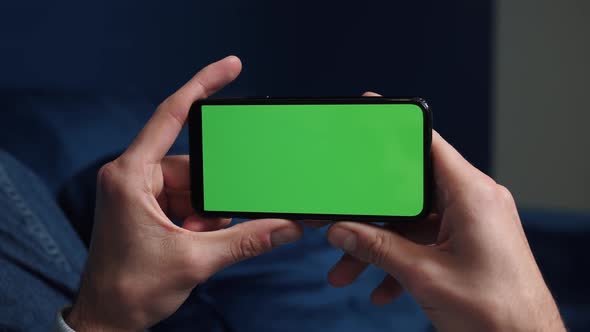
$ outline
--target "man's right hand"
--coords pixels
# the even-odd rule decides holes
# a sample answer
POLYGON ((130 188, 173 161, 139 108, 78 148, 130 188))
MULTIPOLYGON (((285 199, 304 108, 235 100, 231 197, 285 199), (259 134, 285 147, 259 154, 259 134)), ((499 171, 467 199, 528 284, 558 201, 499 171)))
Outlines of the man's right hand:
POLYGON ((334 224, 328 231, 328 238, 331 244, 343 250, 345 254, 329 273, 329 281, 335 286, 345 286, 352 283, 368 264, 375 264, 389 273, 372 294, 373 302, 381 305, 390 302, 405 290, 415 298, 437 329, 448 331, 532 330, 539 331, 564 329, 557 307, 543 279, 527 242, 513 198, 508 190, 471 165, 437 133, 433 132, 432 153, 436 191, 435 198, 436 212, 427 220, 411 224, 393 224, 387 227, 359 223, 343 222, 334 224))

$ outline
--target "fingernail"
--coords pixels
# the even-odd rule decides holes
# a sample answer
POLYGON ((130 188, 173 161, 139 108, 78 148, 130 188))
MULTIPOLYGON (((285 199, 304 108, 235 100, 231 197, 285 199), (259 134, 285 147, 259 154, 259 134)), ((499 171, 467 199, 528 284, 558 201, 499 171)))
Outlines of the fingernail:
POLYGON ((346 252, 352 252, 356 249, 357 239, 356 234, 348 230, 341 227, 336 227, 328 232, 328 240, 333 246, 342 250, 346 252))
POLYGON ((294 241, 300 238, 301 234, 297 229, 293 228, 284 228, 278 230, 271 233, 271 243, 273 247, 275 247, 289 243, 294 241))

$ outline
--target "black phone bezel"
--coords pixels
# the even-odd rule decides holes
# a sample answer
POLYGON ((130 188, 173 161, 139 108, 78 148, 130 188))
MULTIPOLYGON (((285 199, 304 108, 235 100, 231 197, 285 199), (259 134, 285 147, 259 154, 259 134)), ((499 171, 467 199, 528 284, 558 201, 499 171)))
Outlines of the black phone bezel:
POLYGON ((191 202, 196 213, 205 217, 220 217, 254 219, 263 218, 279 218, 295 220, 355 221, 366 222, 391 222, 424 220, 430 213, 432 201, 432 173, 431 152, 432 130, 432 113, 428 104, 424 99, 416 97, 351 97, 329 98, 230 98, 197 100, 191 107, 188 119, 191 187, 191 202), (202 125, 201 106, 206 105, 259 105, 317 104, 415 104, 422 110, 424 122, 424 182, 423 194, 424 192, 423 208, 421 212, 414 216, 353 215, 333 214, 252 212, 216 211, 204 211, 203 167, 202 152, 202 125))

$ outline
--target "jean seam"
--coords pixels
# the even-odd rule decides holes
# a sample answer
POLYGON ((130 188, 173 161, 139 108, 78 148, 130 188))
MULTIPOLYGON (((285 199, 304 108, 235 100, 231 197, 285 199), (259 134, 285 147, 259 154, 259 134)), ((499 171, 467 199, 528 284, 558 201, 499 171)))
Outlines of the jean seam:
POLYGON ((55 240, 48 231, 46 227, 39 218, 28 205, 16 188, 13 182, 8 175, 4 166, 0 164, 0 188, 4 193, 13 203, 21 217, 24 225, 24 230, 38 242, 43 250, 49 257, 52 262, 63 269, 68 272, 72 272, 72 267, 55 240))

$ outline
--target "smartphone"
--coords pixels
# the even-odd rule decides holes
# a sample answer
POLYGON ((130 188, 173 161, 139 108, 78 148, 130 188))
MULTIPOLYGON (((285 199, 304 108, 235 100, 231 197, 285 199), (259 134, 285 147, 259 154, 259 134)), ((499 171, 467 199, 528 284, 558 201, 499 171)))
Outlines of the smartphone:
POLYGON ((189 136, 192 204, 197 213, 206 217, 279 218, 298 220, 337 220, 379 222, 421 220, 429 213, 431 197, 431 167, 430 154, 432 125, 431 112, 425 100, 417 98, 360 97, 356 98, 257 98, 200 100, 192 105, 189 115, 189 136))

